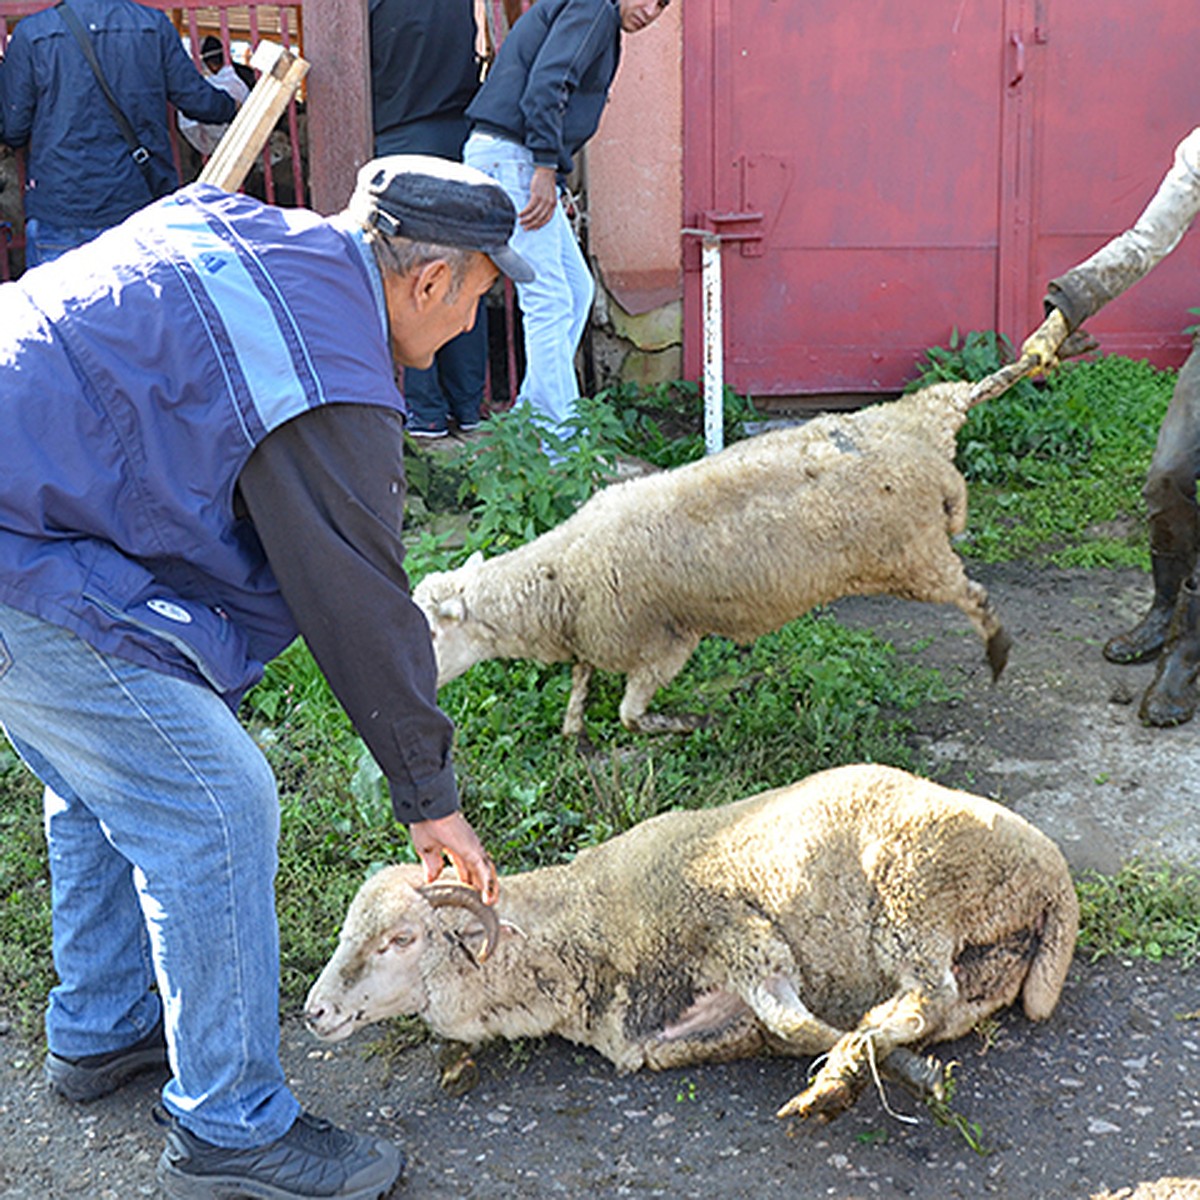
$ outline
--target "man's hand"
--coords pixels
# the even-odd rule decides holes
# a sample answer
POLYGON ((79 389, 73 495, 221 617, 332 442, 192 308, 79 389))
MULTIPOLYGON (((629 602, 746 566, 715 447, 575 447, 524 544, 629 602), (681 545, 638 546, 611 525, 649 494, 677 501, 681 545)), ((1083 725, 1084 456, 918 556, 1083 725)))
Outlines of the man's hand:
POLYGON ((1020 360, 1032 359, 1032 370, 1042 372, 1048 371, 1057 364, 1059 348, 1068 335, 1068 323, 1063 313, 1057 308, 1052 310, 1040 326, 1026 339, 1021 348, 1020 360))
POLYGON ((427 882, 432 882, 442 873, 445 855, 449 857, 456 870, 460 880, 479 891, 485 903, 492 904, 498 899, 499 883, 495 866, 473 829, 460 811, 442 818, 415 823, 409 826, 409 834, 415 849, 424 864, 427 882))
POLYGON ((522 228, 531 231, 543 227, 551 218, 558 201, 557 180, 554 168, 539 166, 534 168, 529 201, 518 215, 518 219, 522 228))

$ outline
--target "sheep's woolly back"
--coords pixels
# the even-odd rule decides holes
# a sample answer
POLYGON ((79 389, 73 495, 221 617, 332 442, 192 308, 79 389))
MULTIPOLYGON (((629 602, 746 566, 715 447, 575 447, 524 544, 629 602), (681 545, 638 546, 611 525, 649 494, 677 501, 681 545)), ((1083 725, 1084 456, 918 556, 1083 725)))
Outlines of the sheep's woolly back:
POLYGON ((821 603, 849 594, 921 595, 924 580, 941 581, 947 570, 947 538, 966 527, 966 487, 953 464, 955 430, 964 389, 951 383, 852 414, 827 414, 798 427, 764 433, 681 468, 604 488, 566 521, 524 546, 472 567, 428 575, 414 590, 414 598, 428 613, 451 595, 465 596, 471 620, 482 623, 494 657, 534 657, 547 662, 581 659, 604 669, 628 670, 632 648, 652 645, 666 620, 696 635, 717 634, 748 642, 821 603))

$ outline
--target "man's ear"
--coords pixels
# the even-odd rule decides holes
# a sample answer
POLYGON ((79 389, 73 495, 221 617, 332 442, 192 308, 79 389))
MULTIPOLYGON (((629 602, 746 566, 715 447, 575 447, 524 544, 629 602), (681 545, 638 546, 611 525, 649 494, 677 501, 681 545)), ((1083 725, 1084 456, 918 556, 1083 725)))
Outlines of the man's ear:
POLYGON ((413 281, 412 293, 418 309, 423 309, 435 301, 442 302, 452 281, 452 273, 449 263, 444 259, 434 259, 420 266, 413 281))

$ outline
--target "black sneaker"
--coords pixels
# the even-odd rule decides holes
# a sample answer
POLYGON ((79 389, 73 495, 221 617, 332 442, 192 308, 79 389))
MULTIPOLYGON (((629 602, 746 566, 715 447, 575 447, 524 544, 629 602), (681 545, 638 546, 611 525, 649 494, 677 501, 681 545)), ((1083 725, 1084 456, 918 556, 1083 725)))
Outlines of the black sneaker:
POLYGON ((126 1048, 101 1054, 71 1059, 49 1052, 45 1058, 43 1075, 50 1088, 65 1098, 78 1103, 90 1102, 114 1092, 135 1076, 151 1070, 158 1070, 164 1074, 169 1071, 167 1050, 161 1017, 159 1022, 139 1041, 126 1048))
POLYGON ((303 1112, 284 1136, 263 1147, 245 1150, 224 1149, 205 1142, 182 1127, 174 1118, 156 1114, 156 1118, 168 1125, 167 1144, 158 1162, 157 1179, 171 1200, 216 1200, 239 1195, 264 1200, 308 1200, 320 1197, 341 1200, 375 1200, 387 1194, 404 1169, 405 1157, 397 1147, 384 1139, 350 1134, 319 1118, 303 1112))

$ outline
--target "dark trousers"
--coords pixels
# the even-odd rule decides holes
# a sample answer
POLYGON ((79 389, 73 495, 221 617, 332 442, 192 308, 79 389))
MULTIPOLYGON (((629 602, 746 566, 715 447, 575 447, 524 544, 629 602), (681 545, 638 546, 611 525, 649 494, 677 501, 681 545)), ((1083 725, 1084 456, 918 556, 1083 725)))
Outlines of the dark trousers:
POLYGON ((1155 554, 1185 560, 1194 568, 1200 546, 1200 512, 1196 500, 1197 480, 1200 476, 1200 347, 1194 347, 1180 371, 1170 404, 1160 427, 1156 446, 1143 491, 1148 509, 1151 551, 1155 554))
MULTIPOLYGON (((451 417, 460 427, 478 424, 486 379, 488 347, 486 309, 481 300, 474 326, 450 341, 438 351, 433 365, 427 369, 405 368, 402 389, 409 409, 408 425, 411 429, 428 432, 447 431, 451 417)), ((430 154, 458 161, 469 129, 464 117, 435 117, 404 124, 376 134, 374 152, 376 156, 395 154, 430 154)))

